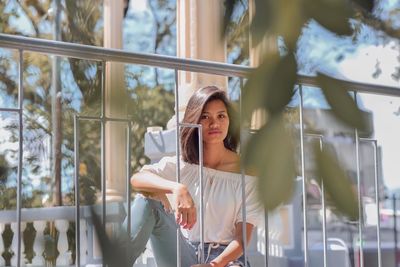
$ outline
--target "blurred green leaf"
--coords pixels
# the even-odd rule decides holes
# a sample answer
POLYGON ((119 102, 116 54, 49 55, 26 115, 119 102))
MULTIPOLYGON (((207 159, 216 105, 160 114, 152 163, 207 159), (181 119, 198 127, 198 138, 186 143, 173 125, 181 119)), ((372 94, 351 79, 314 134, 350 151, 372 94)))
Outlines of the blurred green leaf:
POLYGON ((261 42, 265 35, 270 29, 273 22, 273 1, 269 0, 254 0, 254 10, 255 10, 253 19, 251 20, 250 31, 251 31, 252 45, 254 47, 258 45, 261 42))
POLYGON ((339 35, 352 35, 353 31, 349 23, 349 18, 354 17, 354 11, 347 0, 304 0, 305 5, 304 9, 307 13, 309 17, 314 19, 320 24, 327 29, 339 35))
POLYGON ((264 58, 263 63, 252 72, 243 90, 243 98, 242 102, 243 114, 243 119, 249 119, 251 116, 253 111, 264 106, 264 99, 266 99, 268 94, 268 90, 267 86, 272 78, 271 77, 271 73, 273 72, 273 68, 277 65, 280 59, 278 54, 274 53, 267 53, 264 58))
POLYGON ((359 6, 369 12, 372 12, 374 7, 374 0, 353 0, 351 1, 355 3, 359 6))
POLYGON ((44 234, 44 255, 47 260, 55 260, 59 254, 57 250, 57 242, 56 237, 51 236, 50 234, 46 234, 45 236, 44 234))
POLYGON ((296 50, 297 41, 301 33, 302 28, 304 24, 307 20, 302 11, 302 1, 298 0, 281 0, 279 1, 274 1, 274 11, 273 13, 275 18, 273 24, 273 29, 276 35, 283 37, 286 45, 292 52, 296 50))
POLYGON ((271 114, 275 114, 281 112, 289 102, 293 95, 293 90, 297 77, 297 65, 293 54, 290 53, 280 58, 279 55, 270 53, 266 55, 261 66, 256 69, 251 75, 248 82, 245 85, 243 97, 243 105, 244 119, 248 119, 256 108, 266 108, 271 114))
POLYGON ((335 116, 348 125, 352 127, 356 128, 361 131, 370 132, 369 126, 370 127, 366 120, 366 116, 363 111, 359 110, 359 109, 353 99, 349 94, 342 82, 320 73, 318 73, 317 80, 319 85, 323 91, 327 101, 331 107, 333 112, 335 116))
POLYGON ((2 184, 6 182, 9 174, 9 164, 7 160, 6 159, 4 154, 0 154, 0 183, 2 184))
POLYGON ((282 203, 288 200, 292 195, 294 187, 294 177, 296 176, 294 154, 294 147, 291 141, 292 139, 291 135, 285 124, 284 118, 282 114, 273 115, 270 121, 253 136, 245 147, 244 156, 246 168, 255 171, 259 178, 259 194, 265 206, 268 210, 272 210, 282 203))
POLYGON ((350 183, 350 178, 346 174, 340 165, 335 156, 325 148, 321 149, 317 144, 314 149, 316 157, 317 170, 319 182, 321 183, 321 179, 323 180, 325 189, 327 194, 339 211, 346 216, 351 220, 358 220, 359 215, 358 210, 358 202, 355 194, 350 183))
POLYGON ((133 266, 128 264, 128 258, 125 253, 126 248, 119 243, 110 239, 107 234, 101 221, 99 217, 96 213, 93 207, 91 205, 91 213, 93 221, 94 226, 99 240, 102 253, 105 263, 109 267, 116 267, 133 266))

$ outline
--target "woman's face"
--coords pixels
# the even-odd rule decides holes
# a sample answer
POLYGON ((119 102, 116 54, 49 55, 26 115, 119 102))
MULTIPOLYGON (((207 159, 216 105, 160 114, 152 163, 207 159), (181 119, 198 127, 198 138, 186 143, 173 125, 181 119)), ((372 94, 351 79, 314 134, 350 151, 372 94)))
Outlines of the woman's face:
POLYGON ((203 142, 208 144, 217 143, 223 142, 227 135, 229 126, 229 119, 227 109, 223 101, 217 99, 211 101, 206 104, 200 117, 200 121, 199 122, 202 126, 203 142))

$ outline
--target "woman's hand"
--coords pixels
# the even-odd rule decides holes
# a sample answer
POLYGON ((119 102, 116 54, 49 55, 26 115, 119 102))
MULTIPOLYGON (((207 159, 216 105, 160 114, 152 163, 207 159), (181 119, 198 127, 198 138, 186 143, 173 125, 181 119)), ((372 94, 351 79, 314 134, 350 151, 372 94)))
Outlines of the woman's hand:
POLYGON ((155 193, 141 192, 142 195, 148 198, 150 198, 161 202, 163 206, 165 211, 168 213, 172 213, 173 211, 173 210, 167 197, 166 194, 162 193, 155 193))
POLYGON ((176 222, 180 225, 185 229, 191 229, 197 220, 196 208, 193 200, 186 186, 181 184, 180 184, 174 189, 173 193, 175 196, 176 205, 176 209, 175 214, 176 222))

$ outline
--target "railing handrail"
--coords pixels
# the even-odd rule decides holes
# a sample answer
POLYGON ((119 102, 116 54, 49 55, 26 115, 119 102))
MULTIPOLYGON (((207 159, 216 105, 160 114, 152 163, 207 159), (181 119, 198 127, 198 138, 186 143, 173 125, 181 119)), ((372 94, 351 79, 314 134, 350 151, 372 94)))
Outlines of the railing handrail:
POLYGON ((154 54, 129 52, 118 49, 113 49, 101 47, 43 39, 5 34, 0 34, 0 47, 10 48, 55 55, 98 61, 111 61, 125 63, 136 64, 163 68, 206 73, 226 76, 243 77, 247 77, 252 68, 246 66, 199 60, 187 59, 170 56, 154 54))
MULTIPOLYGON (((247 78, 254 68, 246 66, 216 62, 201 60, 181 58, 171 56, 152 54, 130 52, 117 49, 112 49, 101 47, 71 43, 43 39, 5 34, 0 33, 0 47, 41 53, 69 57, 99 61, 109 61, 141 65, 186 71, 197 72, 226 76, 247 78)), ((397 87, 383 85, 371 84, 339 79, 343 81, 349 90, 368 93, 375 93, 394 96, 400 96, 400 85, 397 87)), ((318 87, 317 83, 314 76, 298 75, 298 83, 305 85, 318 87)))

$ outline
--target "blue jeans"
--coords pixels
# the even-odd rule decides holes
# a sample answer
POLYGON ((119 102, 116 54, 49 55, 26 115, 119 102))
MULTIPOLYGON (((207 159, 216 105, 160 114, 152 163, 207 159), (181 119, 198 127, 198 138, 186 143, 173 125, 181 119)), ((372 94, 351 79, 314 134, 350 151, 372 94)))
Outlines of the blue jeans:
MULTIPOLYGON (((131 209, 131 235, 127 247, 127 255, 129 259, 129 265, 133 265, 136 260, 144 251, 148 240, 150 240, 156 262, 158 267, 177 267, 176 249, 177 245, 177 231, 179 228, 175 221, 173 214, 167 213, 160 202, 152 199, 141 196, 137 196, 133 202, 131 209)), ((179 230, 181 267, 189 267, 195 264, 198 264, 197 245, 189 242, 179 230)), ((208 251, 208 244, 205 244, 205 258, 210 251, 207 262, 209 262, 218 256, 223 251, 226 246, 221 245, 217 248, 213 248, 208 251)), ((243 262, 243 256, 235 263, 243 262)), ((125 219, 124 226, 126 227, 128 223, 125 219)))

